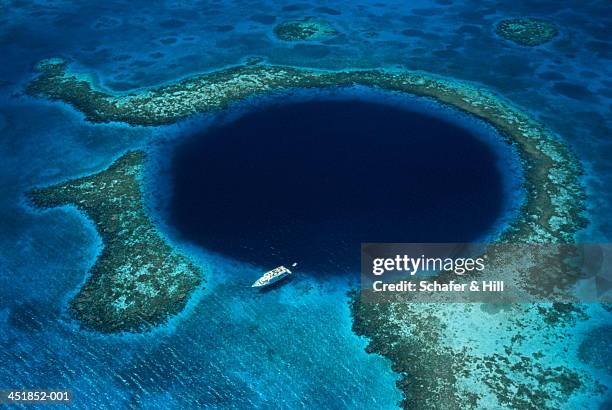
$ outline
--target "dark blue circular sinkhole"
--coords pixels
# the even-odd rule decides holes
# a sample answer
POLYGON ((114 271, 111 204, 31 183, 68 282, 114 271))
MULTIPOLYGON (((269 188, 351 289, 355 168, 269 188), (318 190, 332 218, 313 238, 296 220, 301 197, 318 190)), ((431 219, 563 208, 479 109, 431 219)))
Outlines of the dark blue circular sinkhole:
POLYGON ((210 250, 267 268, 296 261, 304 268, 317 272, 358 271, 361 242, 466 242, 475 240, 491 231, 503 210, 503 184, 495 152, 469 130, 442 118, 400 107, 358 100, 292 102, 268 107, 247 114, 227 124, 203 131, 178 148, 172 162, 173 188, 170 203, 170 218, 180 235, 210 250))

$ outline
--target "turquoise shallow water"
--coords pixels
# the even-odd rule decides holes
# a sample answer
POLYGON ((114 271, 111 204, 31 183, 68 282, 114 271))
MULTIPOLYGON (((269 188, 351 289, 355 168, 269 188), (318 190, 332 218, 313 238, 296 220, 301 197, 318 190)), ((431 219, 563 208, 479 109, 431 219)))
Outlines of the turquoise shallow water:
MULTIPOLYGON (((612 235, 609 217, 612 207, 610 156, 610 45, 606 34, 611 21, 602 10, 606 2, 494 2, 490 1, 388 2, 328 2, 317 4, 265 2, 167 2, 141 4, 130 2, 35 2, 1 3, 0 50, 4 58, 0 70, 0 332, 0 379, 0 387, 71 387, 78 398, 74 408, 111 407, 154 408, 281 406, 287 408, 392 408, 400 398, 388 360, 363 352, 367 341, 352 334, 344 280, 297 279, 276 291, 254 296, 238 277, 256 277, 260 271, 205 252, 177 239, 164 220, 164 154, 170 152, 178 140, 212 118, 201 118, 171 127, 151 129, 110 124, 94 125, 84 122, 82 115, 63 105, 29 98, 21 93, 37 60, 58 55, 73 60, 80 69, 97 72, 99 83, 121 90, 150 85, 239 62, 247 55, 259 55, 274 63, 330 68, 400 66, 482 83, 525 108, 568 142, 586 166, 590 225, 581 235, 583 241, 609 241, 612 235), (126 149, 143 147, 152 153, 146 192, 155 220, 174 244, 210 266, 208 287, 193 297, 184 313, 151 334, 108 337, 80 331, 65 313, 66 302, 82 282, 101 245, 92 225, 73 211, 58 209, 42 213, 25 206, 23 193, 32 187, 87 174, 104 167, 126 149), (562 34, 550 44, 533 49, 514 46, 495 37, 490 27, 498 18, 524 14, 546 17, 559 23, 562 34), (276 41, 270 35, 270 18, 253 17, 264 14, 281 19, 317 13, 324 15, 343 33, 329 42, 293 45, 276 41)), ((609 316, 593 308, 593 318, 576 331, 576 350, 584 336, 585 362, 568 363, 588 370, 604 384, 611 386, 605 346, 610 346, 609 316)), ((596 409, 599 402, 579 404, 596 409)), ((249 108, 246 102, 237 112, 249 108)))

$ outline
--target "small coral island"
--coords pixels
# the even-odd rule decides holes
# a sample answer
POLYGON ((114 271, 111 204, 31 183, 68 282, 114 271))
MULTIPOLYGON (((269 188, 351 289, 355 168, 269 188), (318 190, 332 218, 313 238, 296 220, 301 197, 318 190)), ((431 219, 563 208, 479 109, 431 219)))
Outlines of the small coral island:
POLYGON ((286 21, 277 25, 274 29, 274 33, 277 38, 286 41, 297 41, 320 40, 326 39, 334 36, 338 34, 337 30, 327 21, 319 18, 308 17, 303 19, 286 21))
POLYGON ((496 33, 500 36, 517 44, 525 46, 536 46, 551 41, 558 33, 558 28, 552 23, 545 20, 533 18, 519 18, 517 19, 509 19, 500 21, 496 27, 496 33))
POLYGON ((47 208, 70 205, 85 213, 94 223, 103 241, 104 247, 91 270, 89 279, 70 304, 71 311, 84 327, 103 332, 139 331, 164 322, 168 316, 178 313, 184 308, 189 295, 202 281, 201 271, 184 256, 173 250, 161 237, 147 215, 143 203, 139 178, 144 158, 144 152, 136 151, 127 153, 113 163, 108 169, 96 174, 72 180, 48 187, 31 191, 28 198, 38 207, 47 208))
MULTIPOLYGON (((327 71, 261 64, 233 67, 180 80, 174 83, 126 94, 118 94, 96 87, 89 77, 69 71, 66 63, 60 60, 46 60, 39 65, 39 74, 27 87, 30 94, 64 102, 83 112, 88 120, 96 122, 116 121, 141 126, 171 124, 198 113, 222 109, 239 100, 268 93, 276 93, 299 88, 322 88, 363 86, 431 98, 489 122, 519 154, 523 169, 525 198, 517 218, 509 222, 501 239, 509 243, 571 243, 576 232, 584 226, 584 192, 580 181, 581 167, 565 144, 543 126, 512 104, 494 93, 472 84, 411 71, 359 70, 327 71)), ((351 305, 355 333, 369 337, 368 351, 379 353, 390 359, 399 375, 398 386, 404 393, 403 407, 417 409, 480 408, 528 408, 551 409, 563 407, 574 394, 601 395, 601 386, 581 369, 571 368, 556 360, 558 351, 573 351, 574 324, 588 316, 580 305, 555 304, 551 305, 521 304, 504 306, 454 303, 364 303, 355 293, 351 305), (533 346, 549 346, 546 351, 533 351, 533 346), (478 343, 474 335, 484 338, 489 344, 478 343)), ((138 177, 142 163, 142 153, 128 153, 104 172, 31 192, 34 203, 42 207, 73 205, 87 214, 95 223, 106 246, 92 270, 92 276, 71 303, 75 316, 88 326, 103 331, 138 330, 147 325, 158 323, 182 309, 189 294, 201 282, 198 269, 161 239, 147 216, 142 203, 138 177)), ((509 270, 507 278, 527 284, 532 278, 509 270)))

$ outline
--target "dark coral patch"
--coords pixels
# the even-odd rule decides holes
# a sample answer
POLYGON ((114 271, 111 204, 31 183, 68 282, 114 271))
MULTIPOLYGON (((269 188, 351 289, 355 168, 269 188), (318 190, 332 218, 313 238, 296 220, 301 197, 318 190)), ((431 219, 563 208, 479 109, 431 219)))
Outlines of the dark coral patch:
POLYGON ((597 368, 604 369, 610 374, 612 374, 612 362, 608 360, 612 352, 612 326, 604 326, 595 329, 588 334, 579 346, 578 357, 584 362, 597 368))
POLYGON ((113 61, 126 61, 132 58, 132 56, 128 54, 121 54, 113 57, 112 58, 113 61))
POLYGON ((173 37, 168 37, 170 38, 164 38, 159 40, 160 42, 161 43, 165 45, 169 45, 173 44, 177 42, 177 39, 173 37))
POLYGON ((584 47, 596 54, 600 58, 608 59, 612 59, 612 43, 604 41, 588 41, 584 43, 584 47))
POLYGON ((558 81, 563 80, 567 77, 558 72, 554 71, 545 71, 538 74, 538 77, 544 80, 558 81))
POLYGON ((433 33, 429 33, 418 29, 406 29, 400 32, 402 34, 409 37, 419 37, 425 39, 431 40, 435 40, 440 39, 438 35, 433 33))
POLYGON ((318 7, 314 9, 315 12, 324 14, 333 15, 339 15, 343 14, 339 11, 335 9, 327 7, 318 7))
POLYGON ((297 11, 306 9, 310 6, 306 4, 291 4, 293 5, 289 5, 282 7, 282 11, 297 11))
POLYGON ((169 29, 173 29, 183 27, 186 23, 185 21, 177 19, 168 19, 160 22, 158 25, 163 28, 169 29))
POLYGON ((481 28, 477 26, 473 25, 463 25, 457 29, 457 32, 463 34, 468 34, 476 36, 476 35, 480 35, 482 32, 481 28))
POLYGON ((587 99, 593 97, 594 95, 588 88, 582 85, 566 82, 557 82, 552 87, 554 91, 567 97, 579 100, 587 99))
POLYGON ((216 32, 229 32, 233 30, 234 30, 234 26, 230 25, 220 25, 212 27, 212 30, 216 32))
POLYGON ((265 14, 256 14, 252 16, 251 15, 250 20, 263 24, 267 25, 272 24, 276 21, 276 16, 265 14))
POLYGON ((23 303, 11 308, 8 319, 8 323, 15 328, 25 332, 39 332, 44 330, 46 322, 50 321, 57 312, 51 312, 47 310, 43 311, 37 303, 23 303))

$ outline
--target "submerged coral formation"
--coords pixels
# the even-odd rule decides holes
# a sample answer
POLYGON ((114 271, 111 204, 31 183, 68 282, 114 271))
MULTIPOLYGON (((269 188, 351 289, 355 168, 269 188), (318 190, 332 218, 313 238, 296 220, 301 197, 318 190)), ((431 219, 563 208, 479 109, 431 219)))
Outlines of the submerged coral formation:
POLYGON ((144 157, 141 151, 127 153, 113 163, 108 169, 96 174, 72 180, 52 186, 31 191, 28 196, 37 207, 47 208, 69 205, 74 206, 92 219, 103 241, 104 247, 91 270, 91 275, 70 304, 71 313, 86 327, 104 332, 139 331, 164 322, 169 316, 178 313, 183 309, 190 294, 202 281, 201 271, 184 256, 172 249, 159 234, 151 222, 144 208, 139 180, 144 157))
POLYGON ((286 41, 295 41, 318 40, 329 38, 338 34, 337 30, 326 20, 319 18, 308 17, 303 19, 286 21, 279 24, 274 28, 274 33, 277 38, 286 41))
MULTIPOLYGON (((510 223, 500 239, 507 242, 555 243, 572 241, 575 232, 583 226, 584 194, 579 180, 581 168, 566 146, 544 127, 507 101, 480 87, 419 72, 370 70, 325 71, 263 65, 235 67, 185 79, 172 84, 120 96, 94 87, 89 78, 68 71, 66 63, 59 61, 46 61, 39 66, 41 73, 29 84, 28 93, 63 101, 82 111, 90 121, 120 121, 135 125, 153 125, 173 123, 196 113, 220 109, 237 100, 265 93, 300 88, 346 87, 360 85, 432 98, 487 121, 517 150, 523 165, 525 198, 518 217, 510 223)), ((532 351, 527 338, 538 338, 542 344, 565 350, 570 342, 571 327, 547 321, 553 310, 560 309, 578 321, 586 317, 582 308, 564 309, 558 305, 550 308, 536 305, 509 305, 501 309, 479 304, 447 304, 365 303, 354 294, 352 308, 355 332, 370 338, 369 351, 377 352, 391 359, 395 370, 402 376, 398 384, 405 394, 404 406, 408 408, 465 408, 482 407, 557 408, 574 394, 598 394, 600 387, 579 370, 566 368, 551 351, 532 351), (478 343, 474 335, 482 335, 489 343, 478 343), (465 327, 476 330, 465 333, 465 327)), ((136 260, 144 263, 139 250, 120 240, 117 250, 127 261, 136 260)), ((82 315, 109 308, 106 299, 91 301, 89 307, 77 298, 82 315)), ((101 265, 99 277, 112 277, 109 266, 101 265)), ((88 212, 100 213, 99 205, 90 202, 88 212)), ((517 277, 515 272, 507 272, 515 280, 529 281, 530 277, 517 277)), ((57 188, 37 192, 36 196, 44 198, 41 192, 64 192, 57 188)), ((112 201, 119 193, 108 192, 106 201, 112 201)), ((120 174, 114 178, 132 180, 132 176, 120 174)), ((117 207, 129 209, 130 202, 124 205, 118 202, 117 207)), ((102 223, 98 229, 106 229, 106 223, 102 223)), ((122 209, 114 208, 120 216, 122 209)))
MULTIPOLYGON (((353 331, 369 338, 368 351, 382 354, 392 360, 394 370, 402 376, 397 385, 404 393, 403 408, 410 409, 559 409, 576 395, 587 402, 605 392, 605 387, 582 369, 566 364, 580 336, 575 335, 576 327, 549 323, 542 310, 551 314, 565 308, 561 305, 524 304, 436 303, 366 303, 356 293, 352 295, 353 331)), ((585 306, 574 305, 571 321, 583 321, 588 319, 585 306)))
POLYGON ((496 27, 496 32, 499 36, 523 46, 536 46, 547 42, 551 40, 558 34, 558 30, 554 24, 545 20, 533 18, 518 18, 516 19, 509 19, 500 21, 496 27))

